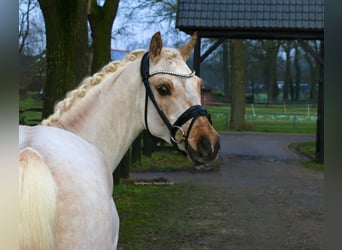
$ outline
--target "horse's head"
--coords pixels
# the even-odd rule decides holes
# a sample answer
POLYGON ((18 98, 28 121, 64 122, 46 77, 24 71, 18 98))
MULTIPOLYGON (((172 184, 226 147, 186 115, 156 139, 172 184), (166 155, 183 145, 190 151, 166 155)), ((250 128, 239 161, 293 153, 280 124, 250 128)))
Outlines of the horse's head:
POLYGON ((145 124, 150 133, 167 141, 174 144, 182 151, 187 152, 193 162, 198 163, 206 163, 214 160, 217 156, 220 146, 218 133, 213 127, 209 116, 206 111, 201 105, 201 94, 202 82, 187 65, 186 61, 189 57, 196 43, 197 37, 196 32, 192 37, 181 49, 176 49, 162 48, 162 40, 159 32, 152 37, 149 50, 143 57, 141 65, 141 72, 146 89, 145 124))

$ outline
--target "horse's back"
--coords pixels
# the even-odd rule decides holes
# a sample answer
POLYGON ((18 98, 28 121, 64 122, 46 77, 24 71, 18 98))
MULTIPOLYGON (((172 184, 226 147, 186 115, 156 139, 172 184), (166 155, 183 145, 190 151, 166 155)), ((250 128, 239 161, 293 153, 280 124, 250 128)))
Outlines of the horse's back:
MULTIPOLYGON (((30 152, 35 152, 48 167, 54 180, 57 190, 55 226, 55 243, 56 249, 112 249, 112 245, 117 239, 112 238, 117 236, 115 231, 118 226, 118 217, 116 213, 116 209, 112 200, 112 190, 113 186, 111 174, 102 153, 95 147, 81 138, 71 133, 61 129, 44 126, 37 126, 33 127, 19 126, 19 148, 21 156, 30 152), (116 221, 112 221, 113 216, 116 221)), ((35 200, 35 195, 31 197, 35 200)))

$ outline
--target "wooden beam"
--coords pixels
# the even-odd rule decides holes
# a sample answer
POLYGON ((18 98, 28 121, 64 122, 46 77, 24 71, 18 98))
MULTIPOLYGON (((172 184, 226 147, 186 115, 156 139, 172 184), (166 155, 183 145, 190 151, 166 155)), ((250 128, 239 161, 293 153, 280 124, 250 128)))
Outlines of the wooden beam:
MULTIPOLYGON (((316 160, 321 163, 324 163, 324 64, 320 64, 319 71, 318 96, 317 118, 316 137, 316 160)), ((321 41, 320 48, 320 58, 324 58, 324 41, 321 41)))
POLYGON ((200 55, 201 51, 200 53, 201 47, 201 37, 199 36, 196 43, 194 50, 193 68, 195 70, 196 74, 196 75, 200 77, 200 55))
POLYGON ((319 70, 318 94, 317 120, 316 131, 316 161, 323 163, 324 161, 324 40, 321 40, 320 47, 320 54, 316 53, 308 44, 307 42, 301 39, 297 40, 301 47, 315 59, 320 65, 319 70))
POLYGON ((228 38, 225 37, 223 37, 221 38, 212 45, 204 54, 200 56, 200 63, 204 61, 205 59, 206 58, 219 46, 228 38))
POLYGON ((224 29, 200 29, 196 28, 196 29, 184 27, 177 27, 182 31, 190 35, 195 31, 198 31, 199 36, 209 38, 218 38, 225 37, 231 39, 252 39, 256 40, 261 39, 265 40, 269 39, 274 40, 294 40, 298 39, 307 40, 324 40, 324 33, 323 29, 313 30, 307 31, 309 30, 282 30, 260 29, 228 29, 230 28, 224 29))

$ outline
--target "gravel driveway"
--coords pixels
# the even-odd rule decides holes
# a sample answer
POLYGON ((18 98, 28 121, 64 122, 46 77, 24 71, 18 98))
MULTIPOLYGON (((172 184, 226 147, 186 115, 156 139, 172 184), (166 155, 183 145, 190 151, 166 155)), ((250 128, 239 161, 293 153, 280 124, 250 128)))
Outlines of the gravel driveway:
POLYGON ((202 213, 200 217, 189 218, 189 223, 198 223, 199 227, 208 230, 208 234, 201 234, 201 238, 196 241, 196 245, 188 249, 322 249, 322 234, 324 218, 324 175, 322 171, 307 169, 302 167, 298 162, 304 158, 288 149, 289 144, 314 140, 315 136, 307 135, 295 135, 227 132, 221 134, 221 162, 219 171, 190 173, 186 172, 162 173, 131 173, 132 178, 154 178, 163 177, 175 182, 204 187, 209 193, 201 208, 202 213))

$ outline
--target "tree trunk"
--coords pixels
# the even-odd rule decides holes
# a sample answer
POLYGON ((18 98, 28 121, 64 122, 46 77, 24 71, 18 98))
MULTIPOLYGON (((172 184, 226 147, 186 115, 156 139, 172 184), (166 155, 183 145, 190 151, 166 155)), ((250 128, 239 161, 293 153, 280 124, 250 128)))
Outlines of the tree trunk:
MULTIPOLYGON (((310 68, 310 88, 309 101, 313 102, 317 101, 317 87, 319 72, 319 66, 315 59, 309 53, 305 52, 305 58, 310 68)), ((319 54, 318 48, 317 41, 313 41, 312 44, 314 48, 312 49, 316 52, 315 53, 319 54)))
POLYGON ((245 91, 246 87, 245 56, 245 48, 242 40, 236 39, 232 39, 230 42, 232 72, 231 71, 232 77, 231 85, 232 95, 231 112, 230 121, 230 128, 239 129, 243 129, 245 126, 245 118, 244 120, 245 112, 245 91))
POLYGON ((87 35, 87 0, 58 0, 54 1, 42 0, 38 0, 42 10, 45 22, 46 31, 47 57, 47 72, 43 113, 44 118, 51 114, 54 108, 55 102, 64 98, 65 94, 76 87, 87 74, 87 66, 88 62, 87 53, 88 42, 87 35))
POLYGON ((224 87, 224 93, 225 101, 230 102, 231 98, 230 82, 230 78, 229 61, 229 48, 228 50, 229 45, 229 41, 227 40, 223 42, 223 69, 224 87))
POLYGON ((295 100, 298 101, 300 100, 300 88, 301 72, 301 68, 299 63, 300 53, 298 44, 296 42, 295 47, 294 65, 295 69, 295 100))
POLYGON ((265 83, 267 91, 267 98, 268 102, 272 102, 271 103, 275 101, 278 95, 278 89, 276 81, 277 79, 276 65, 276 61, 280 44, 279 42, 271 40, 268 40, 264 42, 264 46, 266 55, 266 62, 264 70, 265 78, 265 83))
POLYGON ((290 54, 292 46, 292 42, 291 41, 287 41, 286 40, 284 48, 285 46, 286 60, 285 75, 285 79, 283 89, 283 100, 286 104, 288 102, 289 98, 289 90, 291 82, 291 61, 290 54))
POLYGON ((309 100, 312 102, 316 102, 318 98, 317 87, 319 80, 319 67, 318 63, 314 62, 314 66, 311 69, 310 80, 311 78, 311 83, 309 100))
POLYGON ((117 13, 119 2, 119 0, 106 0, 103 6, 98 5, 96 0, 88 0, 92 2, 91 3, 88 10, 88 17, 92 32, 92 47, 93 57, 91 71, 93 73, 95 73, 111 60, 111 35, 113 22, 117 13))
MULTIPOLYGON (((314 60, 314 66, 311 73, 311 86, 310 97, 311 101, 317 101, 318 99, 318 90, 317 86, 320 80, 320 70, 322 70, 321 66, 318 62, 314 60)), ((319 50, 322 49, 321 44, 324 41, 317 42, 319 41, 315 41, 313 42, 314 44, 315 50, 317 54, 323 55, 323 52, 319 50)))

